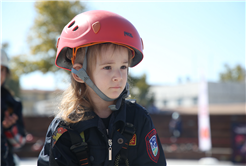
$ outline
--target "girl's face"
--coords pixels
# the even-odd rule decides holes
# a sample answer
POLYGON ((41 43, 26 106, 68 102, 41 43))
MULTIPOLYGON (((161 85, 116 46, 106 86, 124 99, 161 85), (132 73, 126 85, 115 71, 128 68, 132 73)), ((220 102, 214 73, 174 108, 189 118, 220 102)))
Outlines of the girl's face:
POLYGON ((6 67, 1 65, 1 87, 6 79, 7 72, 7 68, 6 67))
POLYGON ((102 48, 101 55, 99 55, 97 59, 96 64, 92 72, 92 79, 94 83, 104 94, 110 98, 116 98, 121 94, 124 89, 126 85, 128 72, 128 52, 127 48, 121 47, 118 48, 114 50, 112 47, 107 47, 109 48, 103 49, 102 48))

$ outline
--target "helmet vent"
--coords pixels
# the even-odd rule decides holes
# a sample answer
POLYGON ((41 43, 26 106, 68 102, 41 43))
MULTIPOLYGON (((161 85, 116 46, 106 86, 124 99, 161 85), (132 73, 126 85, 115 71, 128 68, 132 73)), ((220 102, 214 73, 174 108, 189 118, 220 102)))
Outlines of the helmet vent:
POLYGON ((78 29, 78 26, 77 26, 72 30, 75 31, 78 29))
POLYGON ((74 20, 68 27, 69 28, 73 26, 75 22, 74 20))

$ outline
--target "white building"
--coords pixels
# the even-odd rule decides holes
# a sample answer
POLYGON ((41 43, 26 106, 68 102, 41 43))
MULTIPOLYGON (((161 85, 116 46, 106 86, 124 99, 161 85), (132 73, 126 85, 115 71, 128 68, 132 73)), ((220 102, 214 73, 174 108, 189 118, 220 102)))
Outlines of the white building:
POLYGON ((63 91, 59 90, 52 91, 38 90, 23 90, 22 88, 21 93, 21 99, 23 107, 23 115, 26 116, 38 116, 42 115, 47 116, 54 115, 54 112, 58 110, 58 100, 61 95, 63 91))
MULTIPOLYGON (((154 95, 155 99, 155 104, 158 109, 162 110, 169 109, 178 110, 181 112, 187 110, 193 111, 193 113, 197 111, 198 102, 199 90, 200 83, 186 83, 182 84, 168 86, 152 86, 150 89, 150 93, 154 95)), ((245 83, 224 82, 216 83, 212 82, 208 82, 208 97, 210 112, 213 111, 215 107, 222 110, 229 109, 229 107, 233 107, 233 110, 237 110, 242 113, 245 109, 245 83)))

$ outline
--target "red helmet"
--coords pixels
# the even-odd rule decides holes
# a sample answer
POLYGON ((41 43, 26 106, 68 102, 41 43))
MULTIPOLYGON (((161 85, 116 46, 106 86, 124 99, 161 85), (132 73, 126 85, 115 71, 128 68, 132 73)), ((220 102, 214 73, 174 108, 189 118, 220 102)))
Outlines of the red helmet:
POLYGON ((60 37, 57 42, 57 53, 55 62, 56 66, 70 71, 72 67, 72 63, 66 60, 66 54, 67 48, 75 48, 81 46, 88 46, 108 42, 116 44, 125 46, 134 50, 134 56, 131 63, 130 67, 136 66, 143 58, 143 43, 136 29, 128 20, 121 16, 117 14, 108 11, 100 10, 95 10, 91 11, 85 12, 74 17, 64 28, 60 37))

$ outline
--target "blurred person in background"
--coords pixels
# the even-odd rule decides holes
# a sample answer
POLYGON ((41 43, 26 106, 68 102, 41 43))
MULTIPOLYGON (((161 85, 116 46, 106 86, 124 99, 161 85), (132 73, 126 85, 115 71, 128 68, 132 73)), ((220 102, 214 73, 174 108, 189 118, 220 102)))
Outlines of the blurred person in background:
POLYGON ((4 154, 1 154, 1 165, 13 166, 17 164, 15 162, 14 160, 15 156, 13 152, 14 147, 15 148, 19 148, 25 144, 25 136, 26 136, 23 122, 22 113, 22 103, 15 98, 13 96, 8 89, 4 86, 5 84, 6 78, 9 77, 10 73, 9 66, 9 60, 6 53, 2 48, 1 50, 1 146, 2 144, 1 150, 4 154))
POLYGON ((160 113, 160 110, 155 106, 154 101, 152 98, 150 102, 152 103, 147 107, 147 111, 151 114, 156 114, 160 113))
POLYGON ((1 165, 3 166, 8 165, 7 160, 8 147, 7 142, 6 136, 5 136, 3 131, 3 127, 1 124, 1 165))
POLYGON ((177 138, 181 136, 182 128, 182 123, 180 115, 178 112, 174 112, 173 114, 172 112, 172 118, 169 124, 169 131, 173 134, 171 135, 175 138, 177 138))

